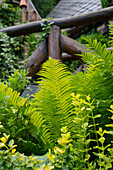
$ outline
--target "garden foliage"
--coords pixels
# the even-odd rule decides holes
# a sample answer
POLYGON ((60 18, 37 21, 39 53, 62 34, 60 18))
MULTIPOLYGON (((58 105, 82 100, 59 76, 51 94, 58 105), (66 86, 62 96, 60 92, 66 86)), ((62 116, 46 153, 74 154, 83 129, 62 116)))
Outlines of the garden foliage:
POLYGON ((105 8, 113 5, 113 0, 101 0, 102 7, 105 8))
MULTIPOLYGON (((17 63, 20 61, 24 59, 24 56, 22 54, 24 51, 24 42, 23 37, 13 38, 11 38, 4 33, 0 32, 0 67, 0 79, 3 81, 7 79, 9 74, 13 73, 14 71, 14 69, 18 69, 22 68, 22 65, 17 63)), ((16 8, 11 5, 12 4, 1 3, 0 1, 0 28, 11 26, 20 21, 20 12, 19 8, 16 8)))
MULTIPOLYGON (((33 99, 25 98, 21 98, 20 93, 19 93, 29 81, 24 70, 19 72, 16 70, 13 76, 9 76, 7 83, 0 83, 0 162, 0 167, 4 170, 13 169, 17 170, 26 169, 43 169, 79 170, 99 170, 103 169, 107 170, 113 168, 113 147, 112 143, 113 129, 113 72, 113 54, 110 50, 106 50, 106 44, 103 45, 96 40, 86 39, 89 52, 81 55, 88 68, 83 73, 81 72, 74 75, 67 70, 66 66, 59 61, 51 58, 43 64, 39 74, 40 79, 38 81, 39 91, 35 94, 33 99), (35 156, 32 154, 39 155, 44 155, 42 156, 35 156)), ((112 23, 111 24, 111 36, 113 34, 112 23)), ((3 33, 6 40, 9 38, 3 33)), ((110 41, 111 45, 113 44, 113 40, 110 41)), ((7 40, 5 48, 7 47, 8 42, 7 40)), ((2 51, 5 51, 3 45, 2 51)), ((3 56, 8 53, 7 49, 6 52, 3 56)), ((5 41, 1 40, 4 45, 5 41)), ((11 62, 14 62, 13 57, 11 62)), ((10 48, 9 55, 11 53, 10 48)), ((10 69, 8 68, 8 74, 10 69)))
MULTIPOLYGON (((69 71, 66 71, 66 67, 57 60, 51 58, 43 64, 41 71, 39 72, 40 80, 38 81, 40 90, 34 95, 34 99, 30 100, 21 98, 17 92, 12 90, 2 83, 0 88, 1 94, 1 103, 0 107, 1 117, 0 121, 3 123, 5 134, 10 134, 13 139, 14 137, 16 144, 20 145, 17 139, 21 142, 26 140, 26 144, 30 141, 23 138, 26 136, 31 136, 31 142, 32 144, 34 135, 36 142, 43 141, 43 150, 40 146, 37 152, 41 151, 42 154, 44 149, 50 148, 49 152, 47 155, 48 161, 43 162, 36 165, 36 169, 74 169, 78 170, 83 169, 108 169, 112 168, 113 158, 112 137, 113 133, 112 129, 113 97, 113 90, 112 86, 113 82, 113 75, 112 71, 113 61, 113 55, 110 50, 106 50, 106 45, 102 45, 95 40, 88 39, 88 46, 90 51, 82 55, 83 59, 87 65, 87 70, 83 73, 77 73, 76 75, 72 75, 69 71), (36 133, 34 134, 32 130, 28 130, 31 124, 31 129, 34 128, 36 133)), ((6 150, 1 143, 3 152, 6 150)), ((2 135, 0 139, 2 141, 3 137, 2 135)), ((19 150, 17 146, 17 151, 19 150)))
MULTIPOLYGON (((20 69, 24 68, 25 63, 26 59, 30 56, 37 46, 38 44, 37 34, 31 34, 28 36, 22 36, 13 38, 2 32, 0 32, 0 78, 3 82, 4 81, 14 72, 15 69, 21 70, 20 69), (26 48, 26 52, 25 54, 25 50, 26 48)), ((21 23, 21 11, 19 7, 15 7, 11 4, 3 3, 0 2, 0 28, 2 28, 15 25, 21 23)))
MULTIPOLYGON (((37 154, 37 152, 39 149, 40 147, 40 153, 38 154, 42 154, 44 151, 44 149, 42 147, 43 145, 41 140, 35 127, 31 124, 29 119, 24 115, 25 110, 29 108, 29 106, 28 99, 21 98, 19 93, 17 91, 13 91, 13 89, 9 88, 8 87, 8 86, 1 82, 0 87, 0 122, 2 122, 3 128, 4 126, 3 130, 6 134, 10 134, 10 137, 13 138, 18 146, 18 151, 26 153, 28 155, 30 155, 31 152, 37 154), (29 147, 29 151, 28 149, 29 147)), ((15 85, 16 87, 16 84, 15 85)))
POLYGON ((36 1, 38 0, 32 0, 32 1, 34 4, 37 10, 41 16, 43 18, 47 16, 47 13, 48 15, 50 11, 51 13, 51 11, 54 7, 60 0, 42 0, 44 1, 40 0, 36 1))
MULTIPOLYGON (((6 135, 5 133, 1 134, 3 135, 0 139, 1 143, 0 141, 0 149, 1 147, 0 154, 0 169, 3 170, 16 170, 14 169, 22 170, 27 169, 25 170, 31 169, 42 162, 43 161, 38 158, 40 157, 32 156, 25 156, 25 155, 18 152, 16 150, 17 145, 14 144, 14 140, 13 139, 9 140, 10 136, 11 135, 6 135), (5 149, 5 150, 3 149, 4 147, 5 149)), ((4 126, 0 124, 0 132, 3 127, 4 126)))
MULTIPOLYGON (((48 159, 50 160, 49 163, 44 164, 41 166, 43 169, 47 167, 53 169, 65 169, 63 168, 72 169, 93 169, 104 168, 108 169, 112 167, 112 147, 111 139, 107 140, 104 135, 112 135, 113 133, 111 128, 109 131, 108 127, 112 127, 112 120, 110 124, 107 117, 112 116, 112 105, 109 104, 112 103, 112 95, 109 96, 110 92, 108 90, 105 94, 101 94, 101 88, 98 87, 98 83, 103 84, 103 89, 107 90, 109 85, 105 83, 111 78, 112 74, 110 74, 112 63, 111 51, 105 51, 105 47, 95 41, 93 42, 89 42, 89 47, 93 50, 92 53, 84 54, 83 59, 87 58, 88 66, 88 70, 83 74, 78 72, 74 77, 71 73, 67 72, 65 66, 59 63, 60 62, 51 58, 45 63, 43 65, 42 69, 39 74, 41 76, 41 81, 37 82, 40 84, 40 90, 35 96, 34 94, 34 99, 27 103, 25 109, 24 105, 27 99, 19 100, 22 104, 20 110, 21 112, 24 107, 23 114, 29 117, 38 130, 38 132, 42 139, 44 143, 43 147, 49 147, 55 152, 53 153, 49 152, 48 159), (98 118, 102 119, 104 112, 106 112, 106 120, 104 116, 104 123, 102 128, 101 123, 96 121, 98 118), (104 103, 101 107, 100 112, 98 112, 100 103, 104 103), (82 78, 83 81, 80 81, 81 85, 80 85, 77 78, 82 78), (99 56, 98 51, 98 47, 100 53, 105 54, 103 57, 103 55, 99 56), (95 93, 91 88, 96 89, 95 93), (65 130, 60 131, 61 127, 65 130), (106 65, 103 64, 104 60, 105 60, 106 65), (94 83, 91 87, 90 83, 94 83), (109 56, 108 60, 105 58, 109 56), (102 59, 98 58, 102 56, 102 59), (76 79, 76 85, 74 82, 76 79), (98 95, 94 95, 97 92, 98 95), (106 109, 111 107, 111 109, 106 109), (75 94, 72 92, 75 91, 75 94)), ((4 102, 8 101, 7 105, 9 109, 10 107, 14 110, 17 104, 16 96, 13 104, 12 96, 10 100, 9 91, 8 93, 8 98, 4 99, 4 102), (8 104, 11 99, 11 106, 8 104)), ((113 86, 111 80, 109 86, 113 86)), ((5 84, 4 89, 8 87, 5 84)), ((18 108, 20 108, 19 103, 18 101, 18 108)))

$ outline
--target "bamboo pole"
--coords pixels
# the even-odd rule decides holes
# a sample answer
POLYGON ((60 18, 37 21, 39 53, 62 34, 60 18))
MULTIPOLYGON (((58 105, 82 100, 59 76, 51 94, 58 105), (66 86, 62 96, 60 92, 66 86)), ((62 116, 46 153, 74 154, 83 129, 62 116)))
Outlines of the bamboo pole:
POLYGON ((77 16, 70 17, 64 18, 52 19, 47 21, 45 20, 33 22, 26 24, 15 26, 13 26, 6 28, 1 29, 0 31, 5 32, 10 36, 14 37, 15 36, 25 35, 28 34, 42 31, 42 29, 41 24, 47 22, 45 23, 49 23, 53 22, 55 26, 56 25, 63 29, 64 28, 66 28, 73 27, 85 24, 90 24, 94 22, 96 23, 97 22, 108 20, 112 18, 113 16, 113 7, 110 7, 106 8, 99 10, 95 12, 90 12, 90 13, 77 16))

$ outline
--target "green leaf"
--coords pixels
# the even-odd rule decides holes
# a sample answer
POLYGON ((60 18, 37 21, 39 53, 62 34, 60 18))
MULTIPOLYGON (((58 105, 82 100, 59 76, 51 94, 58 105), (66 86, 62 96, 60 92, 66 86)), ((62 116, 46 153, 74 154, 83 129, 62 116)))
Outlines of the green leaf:
POLYGON ((8 145, 10 146, 8 147, 12 147, 14 143, 14 142, 13 138, 12 140, 10 140, 8 145))
POLYGON ((97 114, 99 115, 95 115, 94 118, 94 119, 97 118, 101 117, 101 114, 97 114))
POLYGON ((5 146, 3 142, 0 142, 0 148, 4 147, 5 146))
POLYGON ((112 168, 112 164, 110 162, 106 164, 106 168, 109 168, 107 169, 112 168))
POLYGON ((11 167, 12 163, 8 162, 7 161, 6 165, 8 168, 11 167))
POLYGON ((88 127, 88 123, 87 122, 83 124, 82 127, 82 128, 86 129, 88 127))
MULTIPOLYGON (((106 135, 107 134, 113 135, 113 131, 106 131, 106 135)), ((108 125, 108 127, 109 127, 109 126, 108 125)))
POLYGON ((102 137, 98 139, 100 140, 99 141, 103 144, 105 140, 105 139, 106 138, 102 137))
POLYGON ((63 165, 62 168, 64 170, 69 170, 67 166, 63 165))
POLYGON ((4 159, 2 158, 0 158, 0 165, 2 165, 4 161, 4 159))
POLYGON ((112 127, 113 129, 113 124, 107 124, 104 126, 108 127, 112 127))

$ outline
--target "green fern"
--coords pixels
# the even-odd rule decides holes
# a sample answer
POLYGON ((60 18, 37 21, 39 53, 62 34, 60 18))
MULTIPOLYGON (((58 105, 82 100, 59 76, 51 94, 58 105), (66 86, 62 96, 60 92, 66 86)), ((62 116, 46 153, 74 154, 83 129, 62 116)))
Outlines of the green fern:
POLYGON ((38 81, 40 87, 40 91, 35 95, 33 96, 35 97, 32 102, 32 105, 34 109, 32 113, 30 111, 25 113, 26 114, 31 116, 31 120, 33 124, 37 127, 41 134, 43 139, 46 144, 48 143, 52 146, 57 140, 60 137, 61 133, 60 128, 66 125, 71 132, 73 128, 73 117, 72 110, 73 106, 71 104, 71 97, 72 89, 71 85, 72 77, 71 73, 66 71, 65 65, 62 64, 57 60, 50 58, 47 62, 43 64, 42 69, 39 74, 41 77, 41 81, 38 81))
POLYGON ((20 93, 16 92, 18 91, 13 91, 13 89, 9 88, 8 87, 8 86, 3 83, 1 83, 0 86, 0 106, 4 104, 6 104, 7 101, 7 105, 10 105, 17 109, 18 109, 25 104, 25 103, 27 99, 23 98, 20 97, 20 93))
POLYGON ((101 99, 105 100, 108 99, 112 99, 113 90, 112 86, 113 86, 113 64, 113 54, 110 50, 106 50, 106 45, 101 45, 100 41, 98 44, 97 40, 93 40, 89 39, 88 42, 88 47, 89 47, 88 51, 92 51, 81 55, 85 63, 87 63, 88 67, 87 71, 83 74, 82 73, 78 73, 75 77, 76 89, 79 89, 76 91, 79 91, 84 94, 89 95, 87 94, 91 94, 91 97, 95 99, 101 99), (81 85, 82 83, 82 87, 81 85))
POLYGON ((11 88, 7 88, 9 87, 3 83, 1 83, 0 86, 0 120, 6 127, 6 123, 9 128, 10 124, 8 121, 10 121, 11 118, 12 122, 15 121, 14 116, 15 118, 17 113, 19 115, 22 111, 22 109, 26 103, 27 99, 23 98, 20 97, 20 93, 17 92, 12 90, 11 88))
POLYGON ((88 47, 90 48, 87 50, 92 52, 87 52, 86 54, 82 54, 83 59, 86 64, 87 62, 87 70, 83 73, 77 73, 74 77, 73 85, 75 85, 75 94, 79 93, 80 94, 85 95, 89 95, 89 93, 94 100, 95 107, 94 111, 94 115, 101 114, 102 114, 102 117, 96 121, 99 121, 101 126, 104 127, 105 123, 106 125, 107 117, 111 114, 105 109, 109 108, 109 106, 113 101, 113 55, 110 50, 106 50, 106 46, 105 45, 101 45, 101 43, 98 43, 97 40, 90 40, 92 39, 88 40, 88 47))
POLYGON ((13 91, 13 90, 3 83, 1 83, 0 86, 0 123, 1 121, 4 127, 4 132, 10 134, 11 137, 13 137, 18 145, 17 149, 19 152, 23 152, 26 154, 32 154, 36 153, 40 154, 44 153, 44 149, 42 148, 43 144, 42 140, 40 140, 40 136, 39 136, 37 131, 35 127, 30 122, 29 118, 24 115, 24 111, 25 112, 31 111, 31 108, 30 103, 27 98, 21 98, 20 93, 16 92, 18 91, 13 91), (30 149, 29 150, 26 148, 30 147, 30 149), (32 148, 33 145, 35 148, 34 150, 33 146, 32 148), (36 150, 37 147, 38 150, 36 150), (39 150, 41 151, 38 151, 39 150))
POLYGON ((109 49, 107 50, 106 51, 106 47, 105 43, 103 46, 100 42, 97 42, 97 39, 91 40, 93 39, 86 39, 87 43, 88 43, 87 46, 89 49, 86 51, 91 51, 84 54, 86 55, 82 54, 82 58, 84 61, 85 62, 88 64, 95 64, 95 61, 101 59, 105 61, 107 65, 108 63, 112 68, 113 62, 112 63, 113 59, 113 55, 109 49))

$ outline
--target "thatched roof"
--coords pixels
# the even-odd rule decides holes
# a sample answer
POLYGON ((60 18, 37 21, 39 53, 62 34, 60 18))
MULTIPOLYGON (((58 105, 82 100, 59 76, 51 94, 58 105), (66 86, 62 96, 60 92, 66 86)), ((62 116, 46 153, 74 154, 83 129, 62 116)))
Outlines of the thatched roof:
POLYGON ((101 8, 101 0, 61 0, 50 13, 50 14, 47 15, 47 17, 58 18, 62 18, 66 17, 79 15, 81 14, 90 12, 100 10, 101 8))

